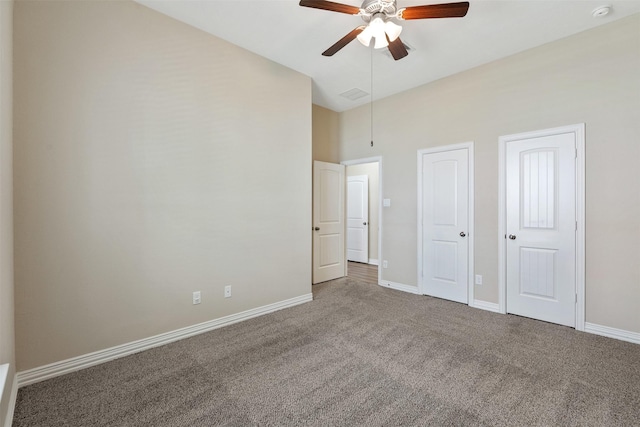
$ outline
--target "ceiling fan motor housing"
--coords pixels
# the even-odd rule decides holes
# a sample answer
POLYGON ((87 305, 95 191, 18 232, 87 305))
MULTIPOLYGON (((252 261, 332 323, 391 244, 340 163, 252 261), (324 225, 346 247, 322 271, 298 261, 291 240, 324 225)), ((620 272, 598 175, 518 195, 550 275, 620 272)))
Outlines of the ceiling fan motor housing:
POLYGON ((375 14, 380 13, 384 14, 387 18, 395 16, 397 11, 396 0, 364 0, 360 9, 366 13, 361 13, 362 18, 365 22, 369 22, 375 14))

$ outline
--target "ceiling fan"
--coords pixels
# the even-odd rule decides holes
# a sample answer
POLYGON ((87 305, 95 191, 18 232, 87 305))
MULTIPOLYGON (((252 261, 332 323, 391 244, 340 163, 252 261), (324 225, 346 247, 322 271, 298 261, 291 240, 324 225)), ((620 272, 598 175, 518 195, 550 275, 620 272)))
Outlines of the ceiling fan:
POLYGON ((405 20, 438 18, 465 17, 469 7, 469 2, 463 2, 416 6, 411 6, 404 8, 397 9, 396 0, 364 0, 360 8, 354 6, 323 0, 301 0, 299 4, 301 6, 360 16, 368 24, 357 27, 321 54, 327 56, 332 56, 356 38, 365 46, 369 46, 372 38, 376 38, 374 48, 378 49, 387 47, 394 59, 399 60, 409 54, 399 37, 403 28, 392 20, 405 20))

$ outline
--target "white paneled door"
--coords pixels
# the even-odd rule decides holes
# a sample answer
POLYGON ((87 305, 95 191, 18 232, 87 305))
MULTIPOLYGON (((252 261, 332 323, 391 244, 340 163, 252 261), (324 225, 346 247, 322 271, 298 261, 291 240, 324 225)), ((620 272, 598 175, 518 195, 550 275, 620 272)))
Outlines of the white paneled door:
POLYGON ((314 161, 313 180, 313 274, 312 280, 314 284, 346 276, 345 261, 345 166, 326 162, 314 161))
POLYGON ((347 260, 368 263, 368 229, 369 225, 368 212, 368 175, 352 176, 347 178, 347 260))
POLYGON ((469 149, 460 149, 422 154, 422 245, 422 270, 423 293, 433 296, 468 304, 468 297, 469 209, 469 149))
POLYGON ((507 291, 506 312, 569 326, 575 326, 576 289, 576 151, 575 134, 571 132, 506 142, 506 267, 507 291))

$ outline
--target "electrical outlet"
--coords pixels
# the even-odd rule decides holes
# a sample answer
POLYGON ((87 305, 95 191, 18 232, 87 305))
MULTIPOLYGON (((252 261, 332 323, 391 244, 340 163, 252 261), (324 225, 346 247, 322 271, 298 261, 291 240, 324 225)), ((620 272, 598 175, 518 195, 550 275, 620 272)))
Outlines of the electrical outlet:
POLYGON ((478 285, 482 285, 483 281, 482 275, 475 275, 475 284, 478 285))
POLYGON ((196 291, 194 292, 193 293, 193 297, 192 295, 194 305, 202 303, 201 302, 201 293, 200 291, 196 291))
POLYGON ((387 260, 383 260, 383 268, 388 268, 388 262, 387 260))
POLYGON ((231 296, 231 285, 226 285, 224 289, 224 297, 226 298, 230 298, 231 296))

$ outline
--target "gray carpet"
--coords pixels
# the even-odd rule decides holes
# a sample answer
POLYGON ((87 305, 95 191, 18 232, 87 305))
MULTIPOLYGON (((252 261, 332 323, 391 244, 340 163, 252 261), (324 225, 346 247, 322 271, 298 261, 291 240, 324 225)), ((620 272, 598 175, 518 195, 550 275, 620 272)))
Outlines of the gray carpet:
POLYGON ((640 346, 580 332, 572 329, 514 316, 500 315, 429 297, 416 296, 345 278, 312 287, 315 301, 20 389, 13 426, 140 426, 361 425, 374 426, 407 425, 563 425, 625 426, 640 425, 640 346))

